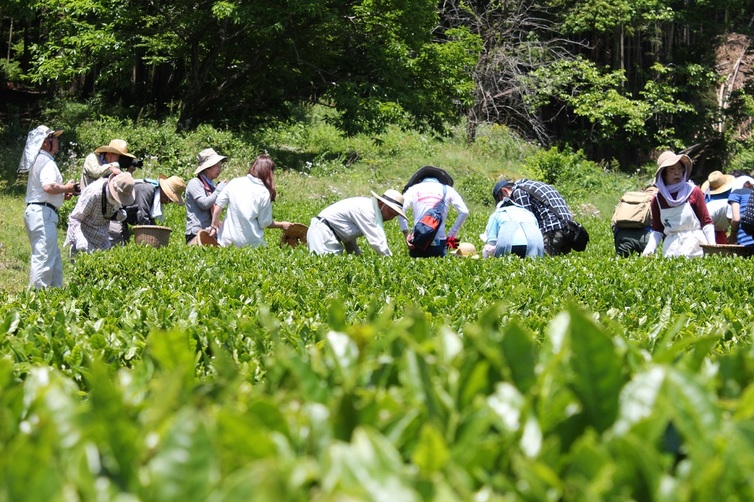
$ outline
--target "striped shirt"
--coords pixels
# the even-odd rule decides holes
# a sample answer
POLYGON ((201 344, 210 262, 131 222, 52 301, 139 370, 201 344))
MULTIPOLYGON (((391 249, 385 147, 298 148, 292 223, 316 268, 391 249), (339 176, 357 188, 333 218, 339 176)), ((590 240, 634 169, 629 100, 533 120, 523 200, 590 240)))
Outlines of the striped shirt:
MULTIPOLYGON (((729 204, 738 203, 740 206, 739 216, 742 215, 751 199, 752 190, 745 188, 734 190, 730 193, 728 200, 729 204)), ((746 233, 739 224, 737 235, 737 244, 745 246, 754 246, 754 237, 746 233)))

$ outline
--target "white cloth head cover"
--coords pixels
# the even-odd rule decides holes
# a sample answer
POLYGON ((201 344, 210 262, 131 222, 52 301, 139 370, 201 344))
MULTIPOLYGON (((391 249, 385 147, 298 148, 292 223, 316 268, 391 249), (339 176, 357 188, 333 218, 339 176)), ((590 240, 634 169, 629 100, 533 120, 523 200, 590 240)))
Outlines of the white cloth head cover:
POLYGON ((36 159, 46 138, 52 134, 57 135, 63 132, 55 131, 44 125, 40 125, 28 133, 27 138, 21 159, 16 173, 26 173, 30 170, 36 159))

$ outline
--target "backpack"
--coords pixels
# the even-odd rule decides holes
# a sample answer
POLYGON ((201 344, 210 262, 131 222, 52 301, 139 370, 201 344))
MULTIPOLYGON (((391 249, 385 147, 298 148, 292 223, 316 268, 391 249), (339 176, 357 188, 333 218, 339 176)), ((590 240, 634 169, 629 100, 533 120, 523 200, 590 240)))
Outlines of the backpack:
POLYGON ((748 203, 745 208, 741 213, 740 218, 740 225, 742 230, 746 233, 750 235, 754 235, 754 192, 752 192, 749 197, 748 203))
POLYGON ((443 198, 439 201, 423 215, 413 228, 411 239, 411 243, 415 249, 422 251, 426 250, 433 242, 443 220, 443 215, 446 209, 445 197, 446 195, 446 185, 443 185, 443 198))
POLYGON ((611 220, 613 227, 626 229, 639 228, 650 226, 652 221, 651 208, 653 198, 658 191, 656 187, 650 187, 642 191, 631 191, 624 193, 616 207, 611 220))

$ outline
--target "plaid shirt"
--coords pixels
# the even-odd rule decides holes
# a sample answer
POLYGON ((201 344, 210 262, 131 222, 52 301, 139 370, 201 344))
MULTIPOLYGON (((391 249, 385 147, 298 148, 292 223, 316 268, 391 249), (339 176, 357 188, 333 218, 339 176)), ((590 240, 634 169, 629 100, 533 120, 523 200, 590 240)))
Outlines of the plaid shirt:
POLYGON ((77 251, 91 251, 110 248, 110 242, 108 232, 110 218, 120 206, 111 205, 105 195, 105 215, 102 210, 103 186, 108 182, 108 178, 100 178, 87 186, 79 197, 76 205, 69 216, 65 245, 73 245, 77 251))
POLYGON ((511 196, 512 200, 534 214, 538 222, 540 229, 543 234, 560 229, 564 228, 564 221, 571 220, 572 216, 571 212, 562 196, 551 186, 542 182, 523 179, 514 183, 514 187, 511 196), (522 187, 548 202, 550 207, 530 195, 527 191, 523 190, 522 187))

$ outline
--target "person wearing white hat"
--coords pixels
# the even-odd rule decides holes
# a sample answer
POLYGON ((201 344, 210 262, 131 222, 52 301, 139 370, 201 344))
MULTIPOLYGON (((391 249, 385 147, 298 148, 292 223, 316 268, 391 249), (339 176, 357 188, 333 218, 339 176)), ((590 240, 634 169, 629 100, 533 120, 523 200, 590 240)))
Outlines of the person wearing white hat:
POLYGON ((659 189, 652 202, 652 232, 642 255, 646 256, 654 254, 660 243, 663 242, 663 256, 667 257, 678 256, 695 257, 703 255, 702 244, 715 244, 714 226, 708 211, 703 192, 690 179, 692 160, 686 154, 676 154, 671 151, 664 151, 657 160, 658 167, 655 176, 655 186, 659 189))
POLYGON ((108 232, 110 221, 123 221, 126 216, 124 207, 134 203, 134 191, 135 181, 130 173, 121 173, 110 177, 97 179, 83 190, 76 205, 69 215, 65 245, 71 247, 71 255, 80 252, 89 252, 109 249, 112 245, 108 232))
POLYGON ((710 173, 706 181, 702 183, 700 189, 704 193, 708 211, 715 227, 715 238, 717 244, 727 244, 727 233, 730 226, 730 218, 727 214, 729 207, 728 198, 737 178, 729 174, 725 174, 717 170, 710 173))
POLYGON ((358 237, 364 236, 373 249, 381 255, 388 256, 393 255, 388 245, 383 225, 385 221, 393 220, 396 216, 406 217, 403 211, 404 200, 403 195, 395 190, 387 190, 381 196, 372 191, 372 197, 354 197, 345 199, 335 203, 322 210, 317 217, 312 218, 307 234, 307 243, 310 253, 317 254, 362 254, 357 242, 358 237))
POLYGON ((185 237, 187 243, 193 240, 200 231, 211 227, 212 217, 212 208, 218 196, 227 184, 223 181, 215 185, 214 181, 220 174, 227 157, 217 154, 213 148, 207 148, 197 154, 198 167, 194 170, 194 177, 187 183, 185 200, 186 216, 186 224, 185 237))
POLYGON ((129 159, 126 161, 129 166, 135 156, 128 152, 127 142, 121 139, 112 139, 108 145, 101 146, 96 149, 85 158, 80 184, 82 190, 91 183, 98 179, 109 176, 112 174, 120 174, 123 170, 121 166, 121 159, 129 159))
POLYGON ((404 200, 403 209, 406 213, 410 207, 413 214, 414 225, 421 220, 423 216, 441 200, 445 199, 445 210, 434 240, 425 250, 418 249, 413 246, 411 233, 406 219, 401 219, 399 222, 409 248, 409 253, 411 257, 419 258, 424 257, 445 257, 449 242, 456 241, 456 236, 470 213, 459 193, 453 187, 453 179, 445 170, 432 166, 424 166, 413 174, 403 189, 404 200), (453 225, 447 233, 445 229, 448 211, 451 206, 457 211, 457 217, 453 225))
POLYGON ((59 150, 59 137, 63 130, 53 130, 41 124, 28 134, 24 150, 18 171, 28 173, 24 218, 25 228, 31 244, 30 281, 30 288, 62 287, 63 281, 62 263, 57 234, 58 212, 64 200, 76 193, 75 183, 72 179, 65 184, 54 158, 55 153, 59 150))

